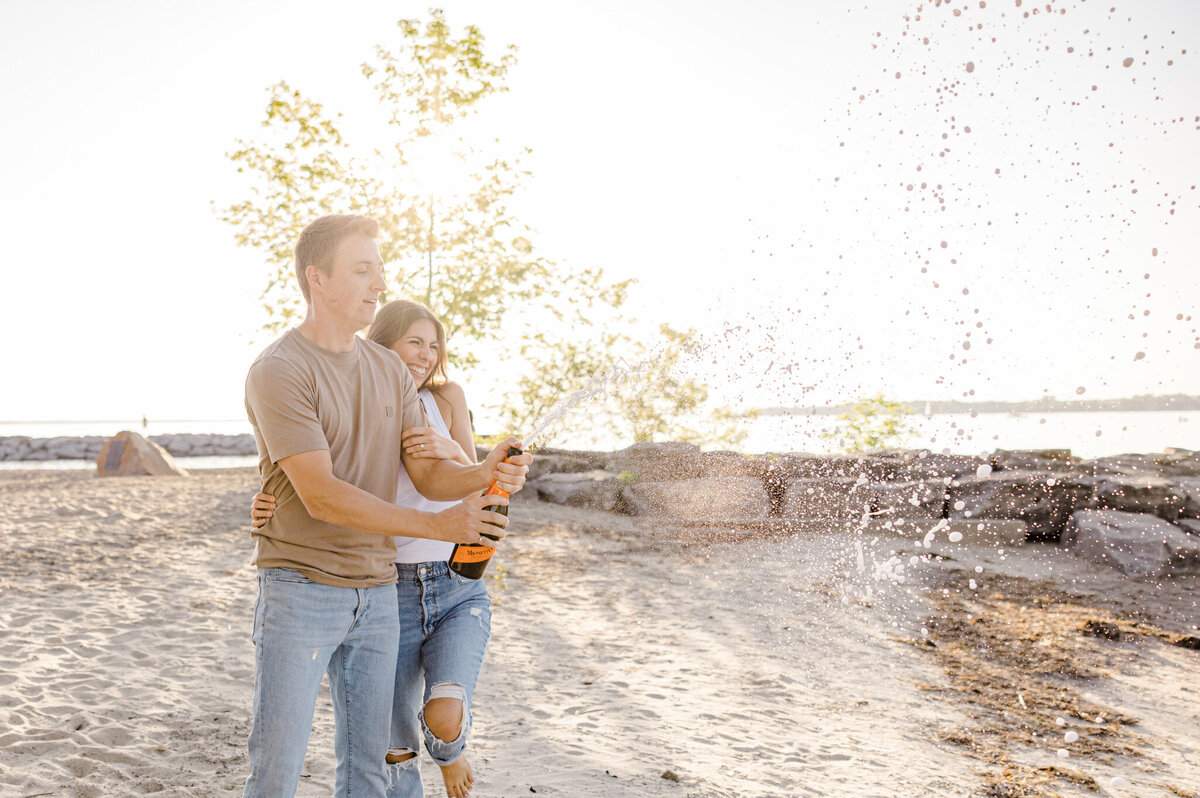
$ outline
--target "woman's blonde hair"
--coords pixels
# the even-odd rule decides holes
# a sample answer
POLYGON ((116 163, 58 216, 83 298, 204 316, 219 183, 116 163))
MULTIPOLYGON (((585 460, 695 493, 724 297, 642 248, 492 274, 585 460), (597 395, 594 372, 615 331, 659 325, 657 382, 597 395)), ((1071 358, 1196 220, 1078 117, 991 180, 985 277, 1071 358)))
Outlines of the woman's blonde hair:
POLYGON ((374 320, 367 333, 369 339, 389 349, 402 338, 414 322, 423 319, 431 321, 436 331, 437 349, 435 364, 418 389, 427 388, 433 389, 447 382, 446 370, 447 364, 446 337, 442 323, 426 306, 414 301, 400 299, 386 303, 377 313, 374 320))

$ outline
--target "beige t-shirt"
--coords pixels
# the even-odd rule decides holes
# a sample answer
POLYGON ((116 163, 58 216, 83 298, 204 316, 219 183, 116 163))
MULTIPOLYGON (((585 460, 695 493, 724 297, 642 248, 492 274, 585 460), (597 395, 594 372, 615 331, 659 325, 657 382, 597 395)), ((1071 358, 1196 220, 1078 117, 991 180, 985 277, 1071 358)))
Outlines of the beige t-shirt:
POLYGON ((263 490, 276 496, 276 512, 266 525, 253 532, 257 544, 254 562, 258 568, 292 568, 317 583, 342 587, 364 587, 395 583, 395 547, 393 539, 312 519, 278 461, 308 451, 329 449, 334 476, 388 502, 394 499, 401 458, 401 431, 425 423, 411 375, 397 354, 366 339, 356 338, 353 351, 340 354, 318 347, 293 328, 273 343, 251 365, 246 382, 246 408, 256 439, 263 490))

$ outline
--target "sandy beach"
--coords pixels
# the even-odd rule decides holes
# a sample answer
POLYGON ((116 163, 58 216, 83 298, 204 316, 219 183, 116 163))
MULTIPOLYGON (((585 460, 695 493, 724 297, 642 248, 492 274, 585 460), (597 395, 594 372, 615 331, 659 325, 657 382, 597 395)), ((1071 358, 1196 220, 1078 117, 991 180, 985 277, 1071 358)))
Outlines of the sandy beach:
MULTIPOLYGON (((1030 544, 1006 550, 965 546, 938 558, 905 538, 869 538, 846 531, 705 528, 618 516, 518 498, 511 509, 513 535, 486 575, 495 604, 492 639, 475 701, 471 756, 480 796, 1041 796, 1045 795, 1194 796, 1200 789, 1200 652, 1189 646, 1200 632, 1200 577, 1140 581, 1081 561, 1051 544, 1030 544)), ((253 665, 250 625, 255 590, 246 513, 258 481, 252 469, 194 471, 188 478, 98 478, 88 471, 0 471, 0 796, 239 796, 245 776, 253 665)), ((332 717, 326 694, 320 699, 299 796, 328 796, 333 788, 332 717)), ((444 795, 436 768, 423 753, 426 794, 444 795)))

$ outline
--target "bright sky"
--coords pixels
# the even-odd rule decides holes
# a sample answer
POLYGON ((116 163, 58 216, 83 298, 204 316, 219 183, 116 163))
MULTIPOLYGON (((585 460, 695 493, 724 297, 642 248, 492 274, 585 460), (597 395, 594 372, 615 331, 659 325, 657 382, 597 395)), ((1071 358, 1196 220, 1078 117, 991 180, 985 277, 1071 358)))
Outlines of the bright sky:
MULTIPOLYGON (((530 146, 533 177, 518 206, 545 255, 571 266, 603 266, 613 278, 638 277, 630 309, 645 322, 699 327, 720 397, 756 406, 838 402, 879 391, 897 398, 1009 399, 1166 393, 1200 393, 1200 101, 1200 4, 1184 0, 914 3, 681 2, 481 2, 447 2, 450 25, 478 24, 491 44, 521 47, 508 92, 484 109, 486 129, 511 147, 530 146)), ((267 272, 259 253, 238 249, 213 210, 246 193, 225 155, 236 139, 257 137, 269 85, 281 79, 345 115, 351 134, 373 99, 358 69, 377 43, 396 44, 395 19, 425 16, 426 5, 405 2, 207 1, 0 2, 0 228, 10 260, 0 304, 5 382, 0 419, 241 418, 244 371, 263 342, 257 296, 267 272)), ((502 372, 494 367, 466 378, 476 396, 502 372)))

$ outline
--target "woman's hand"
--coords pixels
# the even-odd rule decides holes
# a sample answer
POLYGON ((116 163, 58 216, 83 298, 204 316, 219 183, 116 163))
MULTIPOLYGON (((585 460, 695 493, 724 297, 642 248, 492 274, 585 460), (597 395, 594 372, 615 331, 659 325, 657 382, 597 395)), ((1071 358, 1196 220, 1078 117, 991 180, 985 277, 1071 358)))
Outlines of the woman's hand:
MULTIPOLYGON (((405 454, 410 457, 418 459, 442 459, 462 461, 464 457, 464 453, 458 443, 453 440, 442 435, 436 430, 430 427, 414 427, 403 431, 402 436, 402 444, 405 454)), ((468 464, 473 464, 473 460, 468 464)))
POLYGON ((256 494, 252 503, 251 516, 253 528, 260 528, 265 525, 270 518, 273 517, 276 504, 275 497, 271 494, 260 492, 256 494))

